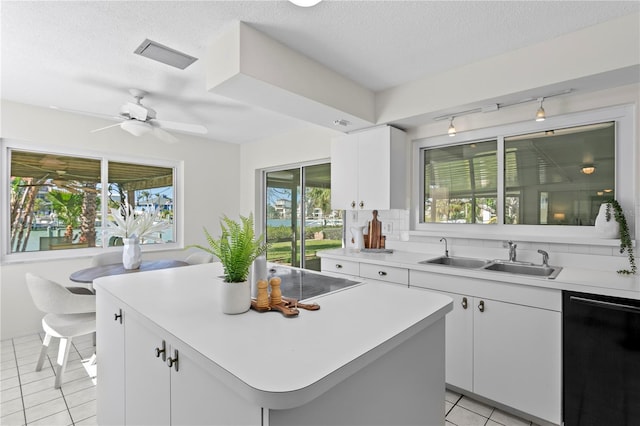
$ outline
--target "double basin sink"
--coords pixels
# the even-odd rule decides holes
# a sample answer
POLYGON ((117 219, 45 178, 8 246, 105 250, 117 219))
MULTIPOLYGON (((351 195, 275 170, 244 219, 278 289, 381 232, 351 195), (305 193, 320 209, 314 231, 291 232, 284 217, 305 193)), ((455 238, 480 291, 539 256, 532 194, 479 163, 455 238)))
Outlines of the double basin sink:
POLYGON ((562 269, 562 267, 542 265, 537 265, 532 263, 501 260, 488 260, 475 258, 457 257, 443 256, 418 262, 422 264, 430 264, 469 269, 473 269, 493 271, 529 276, 543 277, 549 279, 555 279, 562 269))

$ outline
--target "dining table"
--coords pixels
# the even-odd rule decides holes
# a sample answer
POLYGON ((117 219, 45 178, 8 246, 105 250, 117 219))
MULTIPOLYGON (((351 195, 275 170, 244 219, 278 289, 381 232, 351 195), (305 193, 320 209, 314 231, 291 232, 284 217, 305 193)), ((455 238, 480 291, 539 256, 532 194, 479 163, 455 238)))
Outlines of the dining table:
POLYGON ((155 270, 180 267, 189 265, 189 263, 183 261, 170 259, 162 260, 143 260, 139 268, 135 269, 126 269, 122 263, 109 264, 105 265, 94 266, 73 272, 69 277, 70 280, 79 283, 92 284, 95 279, 106 276, 127 274, 155 270))

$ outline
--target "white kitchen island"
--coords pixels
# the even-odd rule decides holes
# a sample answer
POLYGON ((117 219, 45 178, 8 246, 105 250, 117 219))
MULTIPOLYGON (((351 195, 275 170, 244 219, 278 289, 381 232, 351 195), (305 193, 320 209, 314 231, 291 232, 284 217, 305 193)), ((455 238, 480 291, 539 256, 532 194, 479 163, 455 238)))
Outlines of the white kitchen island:
POLYGON ((320 311, 300 311, 299 317, 287 318, 276 312, 259 313, 252 311, 239 315, 223 315, 218 305, 216 279, 222 272, 220 264, 216 263, 100 278, 94 283, 97 290, 98 424, 115 424, 300 425, 444 425, 445 361, 444 318, 452 308, 452 299, 439 294, 371 281, 310 299, 321 305, 320 311))

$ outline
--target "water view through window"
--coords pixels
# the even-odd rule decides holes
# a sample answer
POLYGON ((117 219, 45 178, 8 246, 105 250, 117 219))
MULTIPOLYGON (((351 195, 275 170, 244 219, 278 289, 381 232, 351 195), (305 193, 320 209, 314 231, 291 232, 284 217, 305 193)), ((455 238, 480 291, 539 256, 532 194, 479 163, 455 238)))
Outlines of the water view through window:
POLYGON ((341 210, 332 210, 330 205, 331 195, 331 181, 330 164, 327 163, 266 172, 266 237, 271 246, 267 253, 267 261, 320 271, 320 258, 315 254, 319 250, 342 247, 343 222, 341 210))

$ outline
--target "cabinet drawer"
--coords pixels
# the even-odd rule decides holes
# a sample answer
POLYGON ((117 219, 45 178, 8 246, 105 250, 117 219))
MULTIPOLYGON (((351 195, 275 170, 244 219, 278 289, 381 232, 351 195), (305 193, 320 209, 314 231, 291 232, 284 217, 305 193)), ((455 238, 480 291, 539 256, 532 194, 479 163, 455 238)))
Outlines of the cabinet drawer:
POLYGON ((329 258, 321 258, 321 272, 328 272, 344 274, 348 275, 359 276, 359 263, 357 262, 341 260, 329 258))
POLYGON ((407 285, 408 285, 409 271, 405 268, 393 267, 362 263, 360 266, 360 275, 361 277, 407 285))

